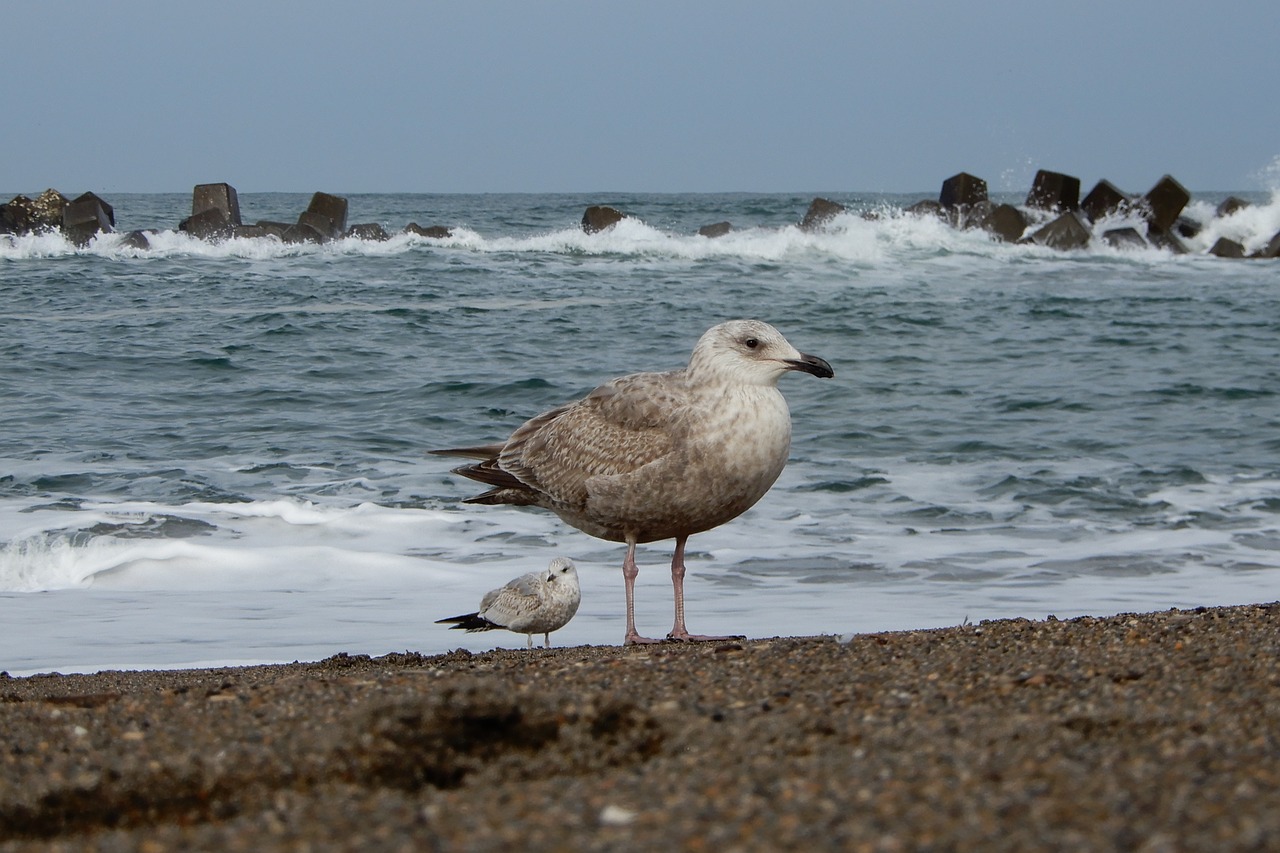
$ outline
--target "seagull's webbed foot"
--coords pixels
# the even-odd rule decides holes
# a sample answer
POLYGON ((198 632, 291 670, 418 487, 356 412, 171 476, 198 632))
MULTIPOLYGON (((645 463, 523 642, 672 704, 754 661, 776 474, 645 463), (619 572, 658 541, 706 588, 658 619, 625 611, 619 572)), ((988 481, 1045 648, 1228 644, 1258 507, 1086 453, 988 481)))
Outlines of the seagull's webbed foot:
POLYGON ((679 632, 674 630, 667 635, 667 640, 677 642, 720 642, 741 640, 745 640, 745 635, 727 635, 723 636, 715 635, 707 635, 691 634, 687 630, 679 632))
POLYGON ((628 633, 624 638, 624 645, 647 644, 654 644, 664 642, 661 640, 642 636, 633 631, 628 633))

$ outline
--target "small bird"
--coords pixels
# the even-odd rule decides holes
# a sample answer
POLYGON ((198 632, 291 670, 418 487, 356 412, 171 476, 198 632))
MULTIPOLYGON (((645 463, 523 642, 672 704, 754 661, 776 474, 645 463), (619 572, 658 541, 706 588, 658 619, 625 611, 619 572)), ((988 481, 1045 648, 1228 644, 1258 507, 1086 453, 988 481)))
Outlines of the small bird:
POLYGON ((701 336, 685 369, 633 374, 604 383, 581 400, 544 412, 521 425, 504 443, 431 452, 482 460, 453 472, 492 487, 465 503, 543 507, 556 513, 563 521, 597 538, 627 543, 623 569, 626 600, 625 644, 657 642, 637 633, 634 617, 635 550, 637 543, 675 538, 671 569, 676 616, 669 640, 723 640, 687 632, 683 596, 685 546, 689 536, 719 526, 746 511, 766 493, 782 471, 789 455, 791 428, 789 410, 777 384, 783 373, 798 371, 825 378, 835 375, 827 360, 798 351, 772 326, 759 320, 734 320, 714 326, 701 336))
POLYGON ((578 573, 573 561, 565 557, 553 558, 547 571, 528 573, 512 580, 503 587, 485 593, 478 612, 437 620, 437 624, 453 623, 451 629, 479 632, 501 629, 527 634, 527 647, 531 649, 535 633, 544 633, 544 647, 550 648, 549 634, 565 626, 577 612, 581 599, 578 573))

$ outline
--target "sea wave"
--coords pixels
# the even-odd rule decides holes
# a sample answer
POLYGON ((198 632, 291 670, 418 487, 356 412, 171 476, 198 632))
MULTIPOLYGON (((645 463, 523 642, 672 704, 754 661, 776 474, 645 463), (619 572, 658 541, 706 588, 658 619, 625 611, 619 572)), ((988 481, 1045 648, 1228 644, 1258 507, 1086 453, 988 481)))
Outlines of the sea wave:
MULTIPOLYGON (((794 462, 771 495, 743 521, 700 535, 690 546, 691 567, 712 560, 719 571, 751 573, 761 560, 803 566, 829 559, 876 569, 887 575, 909 570, 931 580, 954 579, 950 567, 980 563, 1010 578, 1028 566, 1061 564, 1064 554, 1076 553, 1082 572, 1091 564, 1143 562, 1175 569, 1193 554, 1198 562, 1226 567, 1261 558, 1276 548, 1276 476, 1209 474, 1186 468, 1151 469, 1101 461, 935 463, 882 460, 873 466, 843 465, 851 475, 835 480, 827 463, 794 462)), ((481 513, 448 503, 423 506, 394 501, 353 502, 349 494, 327 498, 321 485, 311 483, 306 496, 222 502, 81 499, 56 505, 17 495, 3 500, 5 542, 0 548, 0 592, 26 592, 102 584, 184 589, 198 583, 243 588, 322 585, 338 576, 349 582, 372 571, 448 573, 469 565, 525 566, 530 554, 563 548, 587 562, 617 563, 617 547, 578 535, 546 513, 507 509, 481 513)), ((267 477, 273 472, 253 471, 246 476, 267 477)), ((422 461, 423 476, 435 467, 422 461)))
MULTIPOLYGON (((58 233, 0 235, 0 259, 17 261, 77 256, 135 260, 184 258, 285 259, 301 257, 339 260, 349 256, 392 256, 424 252, 468 252, 525 256, 549 255, 700 260, 735 258, 747 261, 782 261, 797 257, 827 257, 834 260, 873 263, 902 256, 976 254, 1010 258, 1056 255, 1056 250, 1035 245, 1002 243, 981 229, 957 230, 934 215, 917 215, 888 202, 859 203, 829 220, 820 229, 806 230, 796 223, 739 227, 716 239, 647 223, 643 215, 629 216, 601 233, 587 233, 575 223, 523 233, 510 233, 509 226, 487 234, 483 225, 452 225, 447 237, 428 237, 399 230, 383 241, 348 237, 321 244, 283 242, 274 237, 239 237, 214 241, 198 239, 178 230, 148 231, 149 248, 135 248, 123 233, 101 233, 81 248, 58 233)), ((1199 232, 1182 240, 1191 254, 1205 254, 1219 238, 1232 239, 1252 253, 1263 248, 1280 230, 1280 193, 1273 194, 1219 218, 1211 201, 1192 200, 1183 215, 1201 226, 1199 232)), ((1176 257, 1167 250, 1151 247, 1137 249, 1112 246, 1102 236, 1108 230, 1130 226, 1145 232, 1145 223, 1139 217, 1118 215, 1091 224, 1095 240, 1078 255, 1141 258, 1149 262, 1176 257)), ((1048 220, 1045 212, 1023 208, 1031 222, 1028 233, 1048 220)))
MULTIPOLYGON (((687 596, 696 630, 757 635, 918 627, 1006 615, 1067 615, 1276 598, 1280 545, 1280 398, 1274 356, 1280 314, 1274 264, 1096 246, 1075 253, 1005 243, 902 212, 909 200, 862 199, 814 232, 796 226, 807 197, 618 199, 634 216, 609 233, 585 235, 574 221, 579 198, 529 197, 513 216, 499 210, 508 200, 374 197, 390 219, 454 223, 452 236, 287 247, 270 240, 206 244, 172 232, 160 252, 111 255, 107 238, 80 251, 54 237, 0 241, 0 357, 0 620, 7 629, 0 669, 283 658, 395 649, 484 648, 523 637, 458 636, 432 620, 474 609, 481 594, 564 553, 580 564, 585 604, 557 642, 618 642, 622 547, 583 535, 544 511, 463 505, 477 490, 427 450, 500 440, 523 421, 626 371, 675 369, 707 326, 732 316, 760 316, 836 367, 834 380, 782 379, 795 428, 790 462, 772 491, 742 518, 690 540, 687 596), (743 223, 721 239, 697 236, 699 224, 728 216, 743 223), (454 205, 438 218, 420 212, 433 204, 454 205)), ((642 546, 638 619, 647 633, 671 626, 670 542, 642 546)), ((1246 232, 1265 234, 1278 203, 1256 198, 1246 232)))

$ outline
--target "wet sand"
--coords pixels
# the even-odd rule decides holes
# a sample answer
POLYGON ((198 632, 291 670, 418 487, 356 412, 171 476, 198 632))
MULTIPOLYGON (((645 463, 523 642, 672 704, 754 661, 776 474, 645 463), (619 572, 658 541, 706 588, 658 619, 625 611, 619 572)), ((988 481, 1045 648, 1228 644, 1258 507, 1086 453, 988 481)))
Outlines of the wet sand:
POLYGON ((369 657, 340 655, 315 663, 223 669, 1 678, 0 850, 764 850, 1053 849, 1162 851, 1280 849, 1280 603, 1044 622, 1002 620, 941 630, 698 644, 369 657))

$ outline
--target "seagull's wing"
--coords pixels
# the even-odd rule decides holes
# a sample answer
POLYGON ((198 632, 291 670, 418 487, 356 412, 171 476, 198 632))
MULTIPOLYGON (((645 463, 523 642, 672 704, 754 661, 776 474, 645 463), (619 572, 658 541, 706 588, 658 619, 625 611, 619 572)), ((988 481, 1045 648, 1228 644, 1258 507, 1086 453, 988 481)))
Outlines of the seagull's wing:
POLYGON ((489 592, 482 599, 479 616, 503 627, 509 627, 527 618, 542 606, 544 596, 542 576, 538 573, 530 573, 513 580, 503 587, 489 592))
POLYGON ((627 474, 673 453, 684 443, 686 432, 687 393, 682 371, 666 373, 643 373, 623 377, 602 385, 581 400, 533 418, 514 433, 498 457, 497 467, 526 486, 567 504, 581 505, 587 498, 587 480, 593 477, 627 474))

